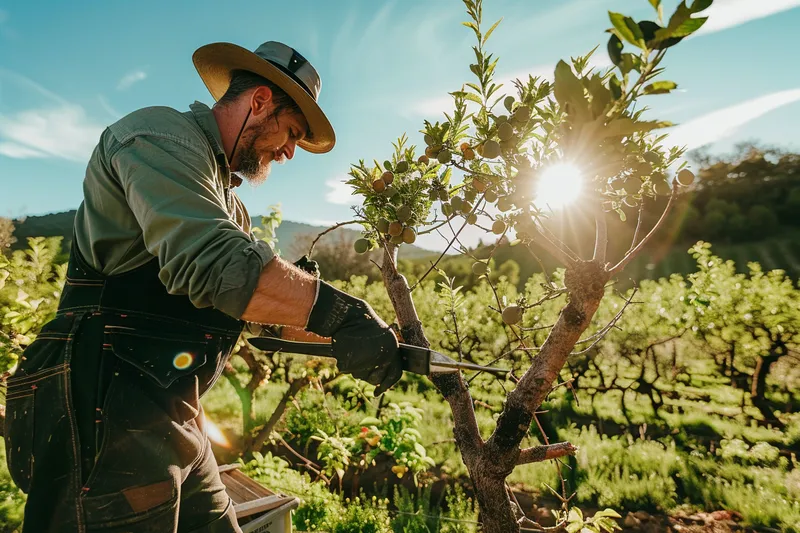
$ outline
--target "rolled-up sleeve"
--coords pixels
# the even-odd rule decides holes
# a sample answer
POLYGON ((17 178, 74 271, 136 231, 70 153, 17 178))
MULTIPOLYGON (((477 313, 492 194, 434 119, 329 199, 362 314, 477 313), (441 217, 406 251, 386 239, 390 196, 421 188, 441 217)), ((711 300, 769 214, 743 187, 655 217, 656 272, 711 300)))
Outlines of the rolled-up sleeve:
POLYGON ((214 307, 237 319, 241 317, 256 287, 260 273, 275 254, 268 244, 245 232, 231 219, 221 187, 216 182, 214 163, 209 157, 198 152, 196 148, 168 138, 149 136, 139 136, 126 143, 111 158, 111 163, 120 179, 128 203, 142 230, 144 243, 148 251, 159 259, 160 279, 170 293, 187 295, 196 307, 214 307))

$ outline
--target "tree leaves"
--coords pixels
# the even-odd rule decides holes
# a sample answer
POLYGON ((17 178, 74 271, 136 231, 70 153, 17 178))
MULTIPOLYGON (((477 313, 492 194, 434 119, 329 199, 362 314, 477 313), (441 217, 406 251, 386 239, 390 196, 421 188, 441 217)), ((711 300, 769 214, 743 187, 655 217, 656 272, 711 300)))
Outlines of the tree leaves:
POLYGON ((619 67, 622 62, 622 51, 624 46, 620 38, 616 34, 612 34, 608 42, 607 49, 610 59, 615 66, 619 67))
POLYGON ((637 23, 632 18, 619 13, 609 11, 609 17, 617 35, 622 39, 640 48, 644 49, 646 46, 642 32, 637 23))
POLYGON ((657 94, 666 94, 677 88, 677 83, 670 81, 658 81, 644 87, 643 92, 648 95, 657 94))
POLYGON ((557 101, 561 106, 572 110, 580 116, 584 116, 588 115, 588 104, 584 96, 584 89, 582 83, 573 72, 571 66, 561 59, 555 69, 555 80, 554 95, 557 101))
POLYGON ((667 27, 657 31, 655 37, 657 41, 663 41, 670 38, 682 38, 690 35, 702 27, 707 20, 707 17, 692 18, 692 15, 704 10, 712 5, 713 0, 695 0, 690 7, 686 4, 686 0, 683 0, 678 6, 669 21, 667 27))

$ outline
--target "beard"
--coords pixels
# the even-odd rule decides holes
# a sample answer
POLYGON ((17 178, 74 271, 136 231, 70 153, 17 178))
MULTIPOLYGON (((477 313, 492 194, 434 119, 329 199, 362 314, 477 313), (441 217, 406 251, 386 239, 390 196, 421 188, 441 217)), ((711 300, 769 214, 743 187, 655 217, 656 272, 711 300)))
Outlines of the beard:
POLYGON ((265 158, 265 154, 259 153, 255 146, 256 139, 262 136, 268 129, 266 123, 261 123, 248 128, 247 142, 240 150, 236 173, 248 181, 254 188, 265 182, 268 177, 271 170, 271 162, 274 154, 269 153, 270 158, 265 158))

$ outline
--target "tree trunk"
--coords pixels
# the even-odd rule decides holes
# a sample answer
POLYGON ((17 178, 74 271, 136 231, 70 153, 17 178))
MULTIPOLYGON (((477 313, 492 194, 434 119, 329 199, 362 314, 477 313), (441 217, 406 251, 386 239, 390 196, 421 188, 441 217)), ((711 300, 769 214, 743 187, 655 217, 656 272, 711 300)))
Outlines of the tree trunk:
POLYGON ((781 358, 782 354, 773 351, 766 355, 758 357, 751 381, 751 400, 753 404, 761 413, 765 421, 779 428, 784 428, 784 424, 775 415, 769 401, 766 397, 766 379, 769 373, 771 365, 776 362, 781 358))
MULTIPOLYGON (((589 324, 600 303, 608 275, 596 262, 580 262, 568 268, 565 279, 570 298, 533 363, 509 395, 494 432, 485 443, 479 432, 470 393, 461 373, 433 374, 430 379, 451 407, 454 423, 454 437, 473 484, 484 533, 519 533, 520 527, 506 489, 505 480, 518 464, 549 459, 573 454, 576 449, 567 443, 541 447, 523 452, 518 448, 529 429, 535 412, 551 390, 567 358, 589 324)), ((430 346, 418 317, 407 282, 396 268, 397 248, 387 243, 381 270, 385 286, 396 313, 402 336, 406 343, 424 347, 430 346)))

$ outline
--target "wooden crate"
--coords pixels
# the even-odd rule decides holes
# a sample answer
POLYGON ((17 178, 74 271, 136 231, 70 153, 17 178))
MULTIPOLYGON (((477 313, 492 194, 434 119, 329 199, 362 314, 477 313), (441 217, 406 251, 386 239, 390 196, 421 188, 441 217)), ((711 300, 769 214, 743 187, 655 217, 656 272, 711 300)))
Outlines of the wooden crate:
POLYGON ((221 479, 233 503, 238 523, 244 533, 292 533, 291 511, 299 505, 299 500, 294 497, 273 492, 253 480, 241 472, 238 464, 220 465, 219 470, 221 479))

